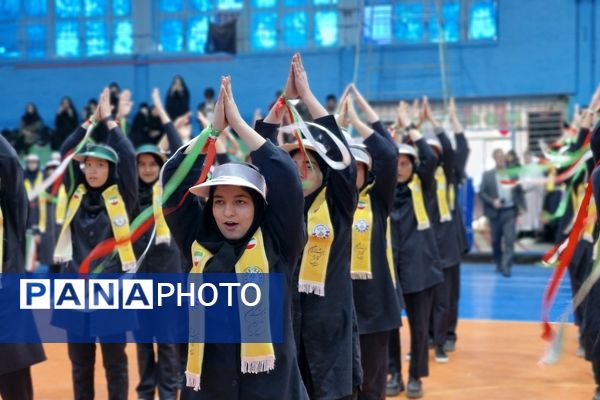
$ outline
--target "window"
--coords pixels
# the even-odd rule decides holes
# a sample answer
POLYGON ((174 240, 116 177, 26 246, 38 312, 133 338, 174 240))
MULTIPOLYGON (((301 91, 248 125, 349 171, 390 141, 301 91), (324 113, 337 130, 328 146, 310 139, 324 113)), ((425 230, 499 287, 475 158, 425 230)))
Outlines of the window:
POLYGON ((272 49, 277 47, 277 14, 273 12, 261 12, 252 14, 252 32, 251 43, 253 48, 259 50, 272 49))
POLYGON ((424 23, 423 16, 424 14, 423 5, 418 3, 409 3, 405 4, 399 4, 395 6, 394 21, 394 30, 396 39, 401 42, 421 42, 424 37, 424 23))
POLYGON ((365 39, 369 39, 381 43, 389 43, 392 37, 391 28, 392 5, 385 5, 365 6, 364 19, 364 35, 365 39))
POLYGON ((55 27, 55 56, 60 57, 87 57, 127 54, 131 54, 133 49, 133 32, 131 20, 127 18, 131 12, 131 0, 54 0, 56 20, 55 27))
POLYGON ((181 21, 177 19, 163 19, 160 24, 160 45, 159 50, 162 52, 177 52, 182 50, 183 46, 183 26, 181 21))
POLYGON ((469 23, 468 38, 474 40, 497 40, 497 25, 496 2, 492 0, 475 0, 471 2, 469 13, 469 23))
POLYGON ((132 24, 130 20, 120 20, 113 24, 114 28, 113 51, 114 54, 131 54, 133 51, 133 28, 132 24))
POLYGON ((435 43, 441 40, 448 43, 471 40, 496 40, 497 36, 496 0, 367 0, 364 10, 363 19, 363 37, 366 42, 381 44, 392 43, 422 43, 426 42, 435 43))
POLYGON ((338 15, 337 11, 317 11, 314 16, 314 40, 317 45, 325 47, 329 47, 337 45, 338 39, 338 15))
POLYGON ((306 46, 307 42, 307 17, 305 11, 295 11, 286 14, 283 18, 283 40, 286 46, 292 48, 306 46))
POLYGON ((40 24, 32 24, 27 26, 27 56, 31 58, 42 58, 46 56, 47 40, 47 29, 46 25, 40 24))
POLYGON ((429 40, 432 42, 439 42, 441 38, 440 35, 442 31, 439 26, 443 26, 443 37, 446 42, 457 42, 460 38, 460 6, 458 1, 444 1, 439 11, 439 5, 436 5, 434 1, 429 10, 433 11, 429 20, 429 40))
POLYGON ((205 48, 206 42, 208 38, 209 22, 209 18, 206 16, 202 16, 200 17, 195 17, 188 20, 188 33, 187 37, 189 38, 188 43, 188 51, 192 52, 203 53, 205 52, 205 48))
POLYGON ((79 23, 71 21, 69 22, 57 22, 55 27, 56 45, 56 55, 60 57, 75 57, 79 56, 79 23))

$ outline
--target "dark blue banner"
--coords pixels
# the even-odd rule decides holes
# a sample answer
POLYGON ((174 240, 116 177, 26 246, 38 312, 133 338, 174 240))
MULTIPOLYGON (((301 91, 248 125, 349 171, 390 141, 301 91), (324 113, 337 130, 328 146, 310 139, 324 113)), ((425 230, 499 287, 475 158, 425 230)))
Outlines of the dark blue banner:
POLYGON ((283 275, 274 273, 268 274, 249 273, 245 274, 100 274, 89 276, 70 274, 0 274, 0 343, 41 343, 88 342, 185 343, 191 342, 212 343, 259 343, 264 342, 281 343, 283 336, 283 314, 284 302, 283 275))

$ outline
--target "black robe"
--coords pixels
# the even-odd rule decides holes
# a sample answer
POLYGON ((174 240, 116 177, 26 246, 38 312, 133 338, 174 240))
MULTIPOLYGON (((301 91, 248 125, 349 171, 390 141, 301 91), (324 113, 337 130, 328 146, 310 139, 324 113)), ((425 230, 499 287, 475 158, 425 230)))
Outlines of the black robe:
POLYGON ((463 185, 466 179, 466 165, 470 151, 467 140, 464 134, 455 134, 456 146, 454 161, 454 175, 451 182, 454 184, 456 196, 455 197, 454 211, 452 213, 453 220, 457 235, 459 239, 461 254, 466 254, 469 250, 466 232, 466 228, 464 222, 460 203, 458 200, 459 186, 463 185))
MULTIPOLYGON (((294 327, 303 376, 309 376, 311 381, 308 385, 315 399, 337 399, 351 394, 354 387, 360 385, 362 372, 360 364, 358 330, 353 299, 352 281, 350 275, 350 256, 351 228, 357 203, 356 174, 356 165, 353 159, 351 165, 340 171, 330 170, 327 182, 327 194, 326 198, 334 231, 334 237, 327 268, 324 297, 313 294, 299 293, 297 287, 301 262, 299 259, 295 272, 294 327)), ((313 121, 326 128, 347 144, 333 116, 328 115, 313 121)), ((257 121, 255 130, 276 144, 276 125, 257 121)), ((309 210, 309 204, 304 205, 305 210, 309 210)))
MULTIPOLYGON (((364 140, 368 152, 371 156, 373 161, 372 172, 374 176, 374 184, 369 193, 373 218, 371 244, 371 257, 372 279, 364 280, 353 280, 354 299, 357 315, 359 332, 361 335, 392 330, 401 326, 401 311, 403 302, 399 297, 390 275, 386 251, 387 243, 386 234, 388 218, 392 207, 397 171, 398 152, 395 143, 379 120, 372 125, 376 132, 364 140)), ((400 286, 398 278, 396 285, 400 286)))
MULTIPOLYGON (((0 135, 0 206, 2 210, 4 219, 4 229, 3 248, 2 273, 24 273, 25 236, 28 202, 23 183, 23 172, 17 154, 4 137, 0 135)), ((20 370, 40 362, 46 359, 42 345, 38 343, 19 343, 15 344, 0 344, 0 375, 20 370)), ((10 326, 15 330, 21 323, 5 313, 0 306, 0 325, 5 329, 10 326)), ((13 301, 18 294, 5 288, 0 290, 0 304, 5 304, 9 301, 13 301)), ((22 311, 17 314, 19 318, 30 318, 32 314, 22 311)))
MULTIPOLYGON (((98 202, 92 202, 85 198, 92 194, 87 192, 81 200, 81 204, 70 224, 72 238, 73 254, 72 260, 61 264, 60 273, 78 273, 80 265, 96 246, 105 240, 113 237, 112 226, 102 198, 99 193, 95 194, 98 202)), ((117 152, 119 159, 116 169, 116 179, 129 219, 130 227, 138 207, 138 183, 135 152, 130 141, 117 126, 109 131, 106 138, 92 135, 97 142, 104 142, 117 152)), ((66 329, 71 333, 86 337, 95 336, 99 337, 122 333, 128 330, 137 328, 137 322, 135 318, 117 320, 111 320, 111 316, 107 313, 87 313, 72 311, 53 315, 52 324, 66 329)), ((90 273, 102 264, 102 273, 123 273, 119 255, 115 254, 91 262, 89 268, 90 273)), ((85 130, 79 126, 65 141, 61 149, 61 154, 65 157, 66 153, 77 145, 85 135, 85 130)), ((72 166, 74 179, 71 181, 66 173, 65 187, 68 194, 80 184, 84 182, 85 177, 75 161, 72 166)))
MULTIPOLYGON (((410 190, 406 184, 397 184, 391 216, 392 220, 392 244, 394 252, 394 262, 397 269, 402 290, 404 294, 417 293, 434 286, 443 281, 443 275, 441 269, 441 261, 435 239, 435 235, 432 227, 422 230, 417 230, 417 222, 413 209, 413 204, 410 190)), ((418 147, 419 162, 414 171, 420 178, 425 202, 433 195, 434 187, 434 175, 437 162, 437 158, 423 138, 414 143, 418 147)), ((430 215, 430 225, 434 226, 430 215)))
MULTIPOLYGON (((188 387, 182 391, 182 398, 193 399, 309 399, 298 369, 292 325, 291 301, 293 292, 297 291, 293 275, 293 270, 305 244, 306 238, 302 209, 303 200, 301 184, 294 166, 287 154, 268 142, 250 154, 254 163, 264 176, 267 184, 267 206, 260 224, 265 243, 270 272, 284 274, 284 312, 283 343, 274 343, 275 357, 275 369, 268 373, 242 374, 240 368, 240 344, 206 344, 203 363, 201 391, 195 392, 188 387)), ((170 229, 185 259, 185 268, 188 272, 192 267, 191 244, 199 238, 202 213, 206 210, 199 198, 190 194, 180 207, 165 217, 170 229)), ((164 205, 164 210, 177 206, 181 199, 198 178, 202 167, 203 156, 200 157, 182 183, 164 205)), ((165 166, 163 178, 166 184, 186 155, 179 151, 165 166)), ((230 264, 226 269, 212 272, 233 273, 235 266, 230 264)), ((206 266, 207 272, 211 269, 211 259, 206 266)))
MULTIPOLYGON (((149 249, 138 271, 141 272, 156 273, 160 272, 175 273, 183 272, 182 262, 180 252, 172 236, 170 243, 152 244, 149 249)), ((172 122, 163 125, 163 128, 167 135, 169 143, 170 153, 174 154, 183 144, 172 122)), ((152 189, 153 185, 145 185, 140 182, 139 187, 139 192, 140 212, 148 207, 152 207, 153 203, 152 189)), ((136 251, 136 256, 140 257, 143 252, 146 248, 152 236, 153 226, 133 244, 136 251)))
MULTIPOLYGON (((452 220, 443 222, 440 221, 440 212, 437 197, 437 183, 434 179, 433 188, 428 197, 427 196, 429 214, 431 218, 430 222, 433 226, 440 257, 442 269, 454 267, 460 264, 463 247, 461 242, 461 238, 457 234, 457 228, 454 213, 451 212, 452 220)), ((437 134, 442 147, 442 154, 439 160, 445 176, 447 185, 447 195, 450 189, 450 184, 454 183, 454 176, 455 154, 450 141, 443 130, 437 134)), ((452 205, 448 203, 450 209, 452 205)))

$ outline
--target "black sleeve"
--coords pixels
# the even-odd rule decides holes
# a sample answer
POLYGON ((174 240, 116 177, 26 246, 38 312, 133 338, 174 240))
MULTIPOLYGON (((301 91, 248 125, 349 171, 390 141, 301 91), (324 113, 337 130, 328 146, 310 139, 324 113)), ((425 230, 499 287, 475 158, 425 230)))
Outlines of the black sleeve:
POLYGON ((587 137, 590 133, 590 129, 586 128, 581 128, 578 133, 577 139, 575 145, 575 150, 581 149, 583 146, 587 137))
POLYGON ((430 188, 433 183, 434 179, 437 162, 437 156, 433 152, 429 146, 424 138, 422 138, 415 142, 415 144, 418 150, 419 159, 420 161, 416 172, 421 180, 423 189, 430 188))
POLYGON ((594 128, 593 131, 590 145, 592 150, 594 161, 594 163, 597 163, 600 159, 600 121, 598 121, 598 122, 594 128))
POLYGON ((466 177, 466 166, 470 151, 467 140, 464 134, 455 134, 456 145, 455 160, 454 166, 455 170, 456 178, 457 182, 462 182, 466 177))
POLYGON ((222 165, 231 162, 231 160, 228 153, 217 153, 216 156, 216 160, 218 164, 218 165, 222 165))
POLYGON ((272 142, 276 147, 278 144, 277 138, 279 125, 275 124, 267 123, 262 119, 256 121, 254 128, 257 133, 258 133, 264 138, 272 142))
POLYGON ((286 257, 288 261, 295 262, 303 250, 306 240, 306 235, 303 211, 304 198, 301 182, 296 169, 292 160, 286 152, 278 148, 270 141, 266 141, 261 147, 251 153, 253 164, 257 166, 265 178, 267 185, 267 208, 265 221, 279 244, 282 257, 286 257))
POLYGON ((396 147, 398 145, 394 141, 389 131, 384 127, 383 123, 379 120, 369 125, 373 128, 375 132, 383 137, 396 147))
POLYGON ((389 142, 384 139, 380 134, 373 134, 363 141, 367 149, 372 158, 373 162, 372 172, 375 176, 375 183, 372 192, 382 203, 387 214, 391 211, 397 179, 397 167, 398 151, 395 145, 392 147, 389 142))
POLYGON ((122 132, 120 128, 117 126, 109 131, 107 144, 117 152, 119 159, 117 166, 118 180, 119 190, 127 207, 130 216, 137 214, 139 206, 138 201, 138 180, 136 154, 131 142, 122 132))
POLYGON ((442 147, 442 165, 446 178, 448 184, 452 183, 454 175, 455 153, 451 143, 448 137, 444 131, 441 129, 436 133, 442 147))
MULTIPOLYGON (((346 213, 353 217, 358 197, 356 182, 357 169, 355 160, 351 156, 351 163, 345 168, 341 170, 330 169, 327 185, 329 189, 328 196, 333 196, 334 204, 337 209, 346 213)), ((330 131, 348 147, 348 144, 337 123, 333 115, 328 115, 317 119, 313 122, 322 126, 330 131)))
POLYGON ((68 152, 74 150, 75 148, 81 141, 85 135, 86 131, 82 126, 78 126, 74 132, 72 133, 65 139, 60 148, 60 152, 63 159, 68 152))
POLYGON ((167 124, 163 124, 163 128, 166 134, 169 143, 169 147, 170 155, 174 154, 183 144, 183 143, 174 125, 170 120, 167 124))
MULTIPOLYGON (((202 171, 202 165, 204 160, 204 156, 200 155, 189 172, 181 183, 163 205, 163 210, 166 221, 172 235, 179 247, 188 267, 192 265, 190 250, 192 244, 196 238, 200 228, 201 214, 203 207, 198 197, 191 194, 187 191, 198 179, 202 171)), ((169 181, 185 157, 186 155, 180 150, 173 155, 167 162, 164 167, 163 174, 163 187, 166 187, 169 181)))
MULTIPOLYGON (((0 202, 4 212, 5 226, 12 225, 18 239, 20 239, 18 243, 5 246, 3 254, 4 260, 0 260, 1 263, 8 258, 17 259, 22 259, 13 254, 9 256, 8 252, 17 250, 23 255, 25 251, 25 232, 27 220, 28 208, 28 203, 23 182, 24 176, 24 172, 20 164, 18 156, 16 152, 3 135, 0 135, 0 202)), ((5 265, 4 272, 22 272, 22 262, 17 262, 5 265)), ((5 245, 0 242, 0 247, 5 245)))

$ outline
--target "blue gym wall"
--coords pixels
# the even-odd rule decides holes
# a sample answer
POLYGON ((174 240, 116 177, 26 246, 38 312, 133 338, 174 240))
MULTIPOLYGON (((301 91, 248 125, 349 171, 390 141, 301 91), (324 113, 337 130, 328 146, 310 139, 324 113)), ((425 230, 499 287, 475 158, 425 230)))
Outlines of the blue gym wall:
MULTIPOLYGON (((572 101, 586 104, 600 78, 600 0, 498 0, 498 41, 491 43, 465 43, 448 45, 448 76, 452 95, 458 98, 494 98, 568 95, 572 101)), ((115 60, 48 61, 42 63, 0 62, 0 79, 3 95, 0 99, 0 127, 15 127, 27 101, 34 101, 45 121, 51 125, 61 96, 70 94, 79 110, 88 99, 96 96, 104 85, 116 80, 123 87, 132 89, 136 103, 149 100, 150 88, 158 86, 163 96, 174 74, 182 74, 192 92, 192 108, 202 100, 202 91, 207 86, 217 86, 219 75, 230 74, 233 78, 235 95, 242 112, 249 120, 255 107, 264 108, 273 100, 275 91, 284 85, 291 52, 268 52, 230 56, 197 57, 149 56, 115 60)), ((362 47, 357 82, 372 100, 395 100, 399 98, 410 98, 424 94, 436 99, 442 96, 437 44, 427 45, 362 47)), ((322 99, 329 93, 339 93, 352 78, 355 54, 353 47, 304 51, 303 55, 313 91, 322 99)))

